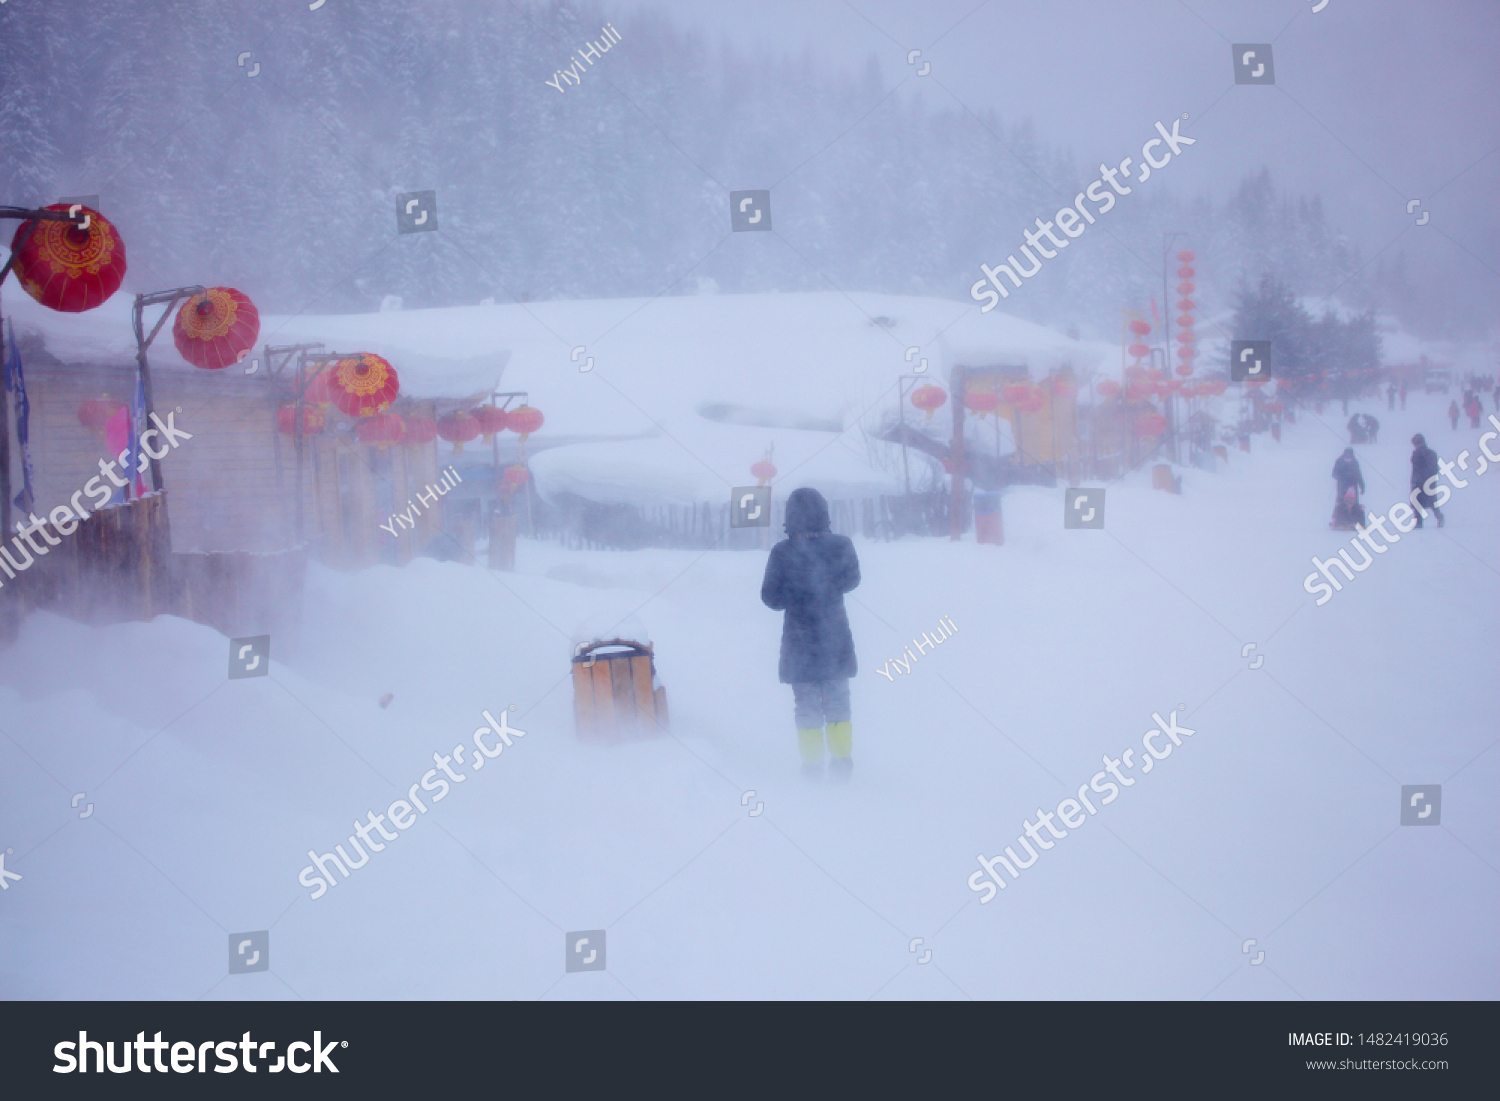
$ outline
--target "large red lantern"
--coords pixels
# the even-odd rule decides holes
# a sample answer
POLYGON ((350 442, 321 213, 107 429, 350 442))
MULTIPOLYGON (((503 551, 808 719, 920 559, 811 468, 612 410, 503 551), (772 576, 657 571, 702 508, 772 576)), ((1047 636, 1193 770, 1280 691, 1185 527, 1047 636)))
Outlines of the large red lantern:
MULTIPOLYGON (((12 238, 11 249, 15 256, 14 271, 24 290, 43 306, 63 312, 80 312, 97 307, 117 291, 127 270, 124 244, 113 224, 94 210, 83 208, 79 213, 88 215, 88 229, 84 229, 76 222, 41 220, 23 247, 17 247, 29 223, 23 221, 12 238)), ((44 209, 67 213, 73 204, 52 204, 44 209)), ((14 156, 17 150, 11 149, 7 155, 14 156)))
MULTIPOLYGON (((302 435, 307 436, 320 434, 326 426, 326 416, 322 409, 316 406, 302 405, 302 435)), ((287 404, 277 410, 276 419, 278 431, 285 435, 292 436, 296 434, 296 404, 287 404)))
POLYGON ((1121 387, 1119 383, 1111 379, 1105 379, 1096 384, 1095 388, 1098 394, 1106 398, 1112 398, 1118 395, 1121 391, 1121 387))
POLYGON ((1179 294, 1183 296, 1189 296, 1193 294, 1195 290, 1195 284, 1189 281, 1185 281, 1178 284, 1176 289, 1179 294))
POLYGON ((1130 355, 1139 359, 1149 356, 1151 350, 1149 346, 1140 343, 1130 345, 1127 350, 1130 355))
POLYGON ((303 403, 325 406, 333 404, 333 395, 331 385, 331 381, 333 373, 333 363, 323 364, 321 369, 305 386, 303 393, 303 403))
POLYGON ((544 417, 541 411, 528 405, 523 405, 509 411, 506 415, 508 428, 518 434, 523 444, 529 435, 540 429, 544 422, 544 417))
POLYGON ((1195 335, 1193 331, 1189 329, 1183 329, 1178 332, 1177 339, 1181 344, 1192 344, 1195 340, 1195 335))
POLYGON ((1195 358, 1196 354, 1195 348, 1190 346, 1184 346, 1178 350, 1178 358, 1185 362, 1189 362, 1195 358))
POLYGON ((436 423, 437 434, 452 444, 455 454, 462 453, 464 443, 472 440, 480 434, 478 420, 467 412, 457 411, 439 418, 436 423))
POLYGON ((1177 318, 1179 326, 1183 329, 1189 329, 1193 328, 1195 324, 1195 320, 1193 316, 1189 314, 1183 314, 1177 318))
POLYGON ((437 430, 436 423, 430 418, 418 415, 405 417, 406 425, 406 434, 404 442, 407 446, 420 446, 431 442, 437 437, 437 430))
POLYGON ((1158 413, 1149 413, 1135 419, 1133 426, 1136 435, 1148 437, 1160 436, 1165 432, 1167 424, 1166 418, 1158 413))
POLYGON ((259 316, 256 308, 244 294, 232 288, 216 287, 188 299, 179 310, 173 325, 174 343, 184 359, 195 366, 205 369, 221 369, 239 362, 253 347, 259 335, 259 316))
POLYGON ((1191 279, 1195 274, 1195 269, 1189 266, 1183 266, 1178 269, 1177 274, 1180 279, 1187 280, 1191 279))
POLYGON ((964 404, 966 408, 982 417, 997 410, 999 403, 999 396, 989 391, 973 391, 964 394, 964 404))
POLYGON ((519 465, 514 465, 505 468, 501 475, 507 492, 513 492, 525 484, 529 479, 529 472, 525 466, 519 465))
POLYGON ((1147 372, 1146 368, 1138 364, 1129 365, 1125 370, 1125 374, 1127 378, 1133 380, 1143 378, 1147 376, 1147 372))
POLYGON ((1192 263, 1195 259, 1195 253, 1191 250, 1182 250, 1177 255, 1177 259, 1183 263, 1192 263))
POLYGON ((750 467, 750 474, 757 478, 759 485, 764 486, 776 477, 777 469, 769 460, 759 460, 750 467))
POLYGON ((1138 336, 1142 337, 1147 335, 1151 332, 1151 328, 1150 324, 1141 319, 1137 319, 1130 322, 1128 326, 1131 332, 1138 336))
POLYGON ((483 444, 491 442, 496 434, 505 430, 508 425, 508 415, 506 411, 491 405, 483 405, 470 411, 478 423, 483 444))
POLYGON ((1195 309, 1195 305, 1191 299, 1184 297, 1177 302, 1177 307, 1180 311, 1187 312, 1191 311, 1195 309))
POLYGON ((331 371, 328 386, 334 404, 347 415, 360 418, 372 416, 384 412, 399 394, 399 379, 392 365, 382 357, 367 352, 337 360, 331 371))
POLYGON ((381 413, 361 420, 356 429, 356 435, 362 442, 383 448, 402 442, 406 433, 404 418, 395 413, 381 413))
POLYGON ((934 385, 928 384, 919 388, 911 394, 910 401, 917 408, 925 412, 927 420, 931 420, 933 413, 944 405, 948 398, 946 391, 934 385))
POLYGON ((76 414, 81 425, 93 431, 103 432, 111 419, 124 407, 124 403, 106 396, 95 399, 88 399, 80 403, 76 414))

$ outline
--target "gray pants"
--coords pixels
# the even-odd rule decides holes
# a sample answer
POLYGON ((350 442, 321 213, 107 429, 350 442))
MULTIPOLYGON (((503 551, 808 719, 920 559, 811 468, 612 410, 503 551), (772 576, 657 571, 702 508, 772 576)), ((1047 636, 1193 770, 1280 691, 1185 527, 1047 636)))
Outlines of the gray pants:
POLYGON ((851 720, 849 678, 839 678, 825 681, 793 683, 795 719, 797 729, 809 729, 822 728, 825 723, 846 722, 851 720))

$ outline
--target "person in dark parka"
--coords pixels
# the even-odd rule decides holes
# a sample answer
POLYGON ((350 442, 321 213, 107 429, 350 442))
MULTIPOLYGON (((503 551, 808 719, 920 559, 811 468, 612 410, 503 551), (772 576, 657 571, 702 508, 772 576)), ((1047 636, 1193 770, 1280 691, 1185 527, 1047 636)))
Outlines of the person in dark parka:
POLYGON ((769 554, 760 597, 768 608, 785 612, 780 652, 779 680, 793 687, 796 725, 805 772, 822 772, 825 722, 827 727, 827 747, 835 774, 844 779, 852 769, 852 729, 848 679, 857 674, 857 660, 842 596, 860 585, 860 572, 856 552, 849 537, 831 534, 828 502, 813 488, 798 488, 787 499, 785 518, 786 539, 776 544, 769 554))
POLYGON ((1440 473, 1438 456, 1427 444, 1422 434, 1412 436, 1413 451, 1411 461, 1411 502, 1416 508, 1416 528, 1423 528, 1423 520, 1428 509, 1436 516, 1438 528, 1444 527, 1445 519, 1442 511, 1435 503, 1435 495, 1426 492, 1424 486, 1440 473))

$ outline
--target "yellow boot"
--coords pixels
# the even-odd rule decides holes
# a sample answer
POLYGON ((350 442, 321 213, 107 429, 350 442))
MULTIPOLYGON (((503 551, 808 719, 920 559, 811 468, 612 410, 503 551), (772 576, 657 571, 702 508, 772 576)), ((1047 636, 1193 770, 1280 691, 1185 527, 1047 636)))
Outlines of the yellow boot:
POLYGON ((834 760, 847 759, 852 756, 852 724, 849 720, 840 722, 832 722, 827 725, 827 742, 829 753, 834 760))
POLYGON ((820 766, 823 762, 824 752, 823 732, 822 728, 798 729, 799 747, 803 764, 820 766))

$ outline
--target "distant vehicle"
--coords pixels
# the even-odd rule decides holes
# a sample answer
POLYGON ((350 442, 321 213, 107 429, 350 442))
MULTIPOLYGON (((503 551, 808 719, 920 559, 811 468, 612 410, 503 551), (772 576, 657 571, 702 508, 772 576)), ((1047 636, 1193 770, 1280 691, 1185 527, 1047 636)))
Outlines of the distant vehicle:
POLYGON ((1441 369, 1428 369, 1424 375, 1424 391, 1428 393, 1439 392, 1446 394, 1450 392, 1451 382, 1451 372, 1441 369))

